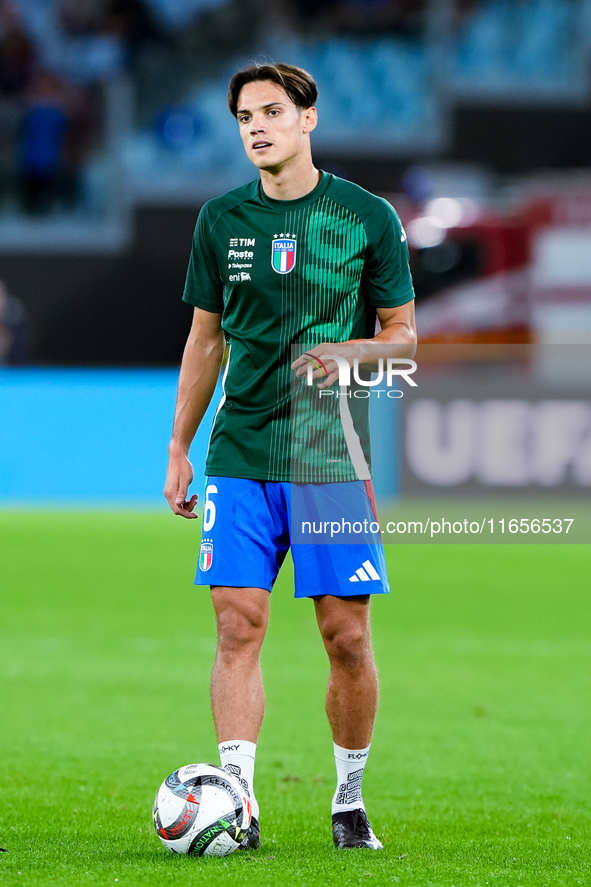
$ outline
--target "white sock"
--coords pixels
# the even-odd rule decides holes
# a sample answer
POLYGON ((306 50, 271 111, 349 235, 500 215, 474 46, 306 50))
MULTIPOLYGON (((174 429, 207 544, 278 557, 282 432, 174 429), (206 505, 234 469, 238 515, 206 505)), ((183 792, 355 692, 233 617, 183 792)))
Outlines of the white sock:
POLYGON ((229 740, 218 744, 221 766, 238 779, 250 798, 253 816, 259 820, 259 807, 254 794, 253 785, 256 750, 256 744, 245 740, 229 740))
POLYGON ((332 814, 355 809, 366 809, 362 798, 361 783, 364 769, 368 756, 370 747, 355 750, 342 748, 333 743, 337 776, 337 787, 332 800, 332 814))

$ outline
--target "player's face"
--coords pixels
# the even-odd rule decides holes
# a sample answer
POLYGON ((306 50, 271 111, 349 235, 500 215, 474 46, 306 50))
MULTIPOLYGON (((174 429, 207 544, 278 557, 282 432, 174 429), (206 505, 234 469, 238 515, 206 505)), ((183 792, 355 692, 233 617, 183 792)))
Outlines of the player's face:
POLYGON ((262 170, 280 171, 291 161, 303 154, 309 154, 309 134, 316 125, 317 119, 315 108, 300 111, 289 98, 281 87, 271 81, 264 80, 246 84, 239 93, 237 108, 237 117, 244 146, 248 157, 255 166, 262 170))

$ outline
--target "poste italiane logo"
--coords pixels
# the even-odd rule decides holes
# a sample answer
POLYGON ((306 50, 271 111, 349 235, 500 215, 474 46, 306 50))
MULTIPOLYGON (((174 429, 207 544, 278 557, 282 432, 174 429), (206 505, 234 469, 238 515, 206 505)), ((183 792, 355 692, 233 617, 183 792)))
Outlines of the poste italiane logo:
POLYGON ((276 235, 272 243, 271 263, 274 270, 280 274, 286 274, 293 270, 296 260, 296 243, 295 236, 281 234, 280 237, 276 235))

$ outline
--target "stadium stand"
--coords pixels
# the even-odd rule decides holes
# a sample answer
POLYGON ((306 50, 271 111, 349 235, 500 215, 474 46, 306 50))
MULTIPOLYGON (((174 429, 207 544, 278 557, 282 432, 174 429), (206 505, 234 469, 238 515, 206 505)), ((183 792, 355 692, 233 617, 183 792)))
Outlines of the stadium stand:
POLYGON ((450 117, 459 101, 531 102, 579 105, 589 98, 589 0, 485 0, 481 2, 398 0, 276 3, 271 10, 259 0, 28 0, 0 0, 0 230, 6 217, 17 223, 5 246, 22 237, 29 246, 34 225, 41 243, 46 235, 39 218, 23 225, 23 216, 58 215, 64 238, 73 236, 63 217, 76 212, 78 232, 85 219, 95 228, 80 245, 126 243, 125 202, 198 201, 245 180, 250 171, 223 108, 227 79, 240 64, 258 56, 284 57, 313 71, 319 83, 322 125, 315 136, 316 149, 335 158, 416 156, 437 157, 449 147, 450 117), (30 166, 46 165, 51 183, 39 197, 30 166), (105 224, 112 234, 97 241, 96 225, 105 224), (46 144, 31 152, 25 140, 46 144), (122 199, 121 177, 128 183, 122 199))

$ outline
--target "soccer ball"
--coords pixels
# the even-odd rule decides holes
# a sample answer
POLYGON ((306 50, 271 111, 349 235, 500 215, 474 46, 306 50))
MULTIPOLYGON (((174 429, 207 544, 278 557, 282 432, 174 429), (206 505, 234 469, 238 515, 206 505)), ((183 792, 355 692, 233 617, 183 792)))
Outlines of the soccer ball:
POLYGON ((208 764, 200 763, 181 767, 166 778, 158 790, 153 807, 153 821, 156 832, 165 847, 175 853, 199 856, 225 856, 236 850, 246 835, 250 824, 251 814, 250 802, 244 790, 235 777, 220 767, 208 764))

